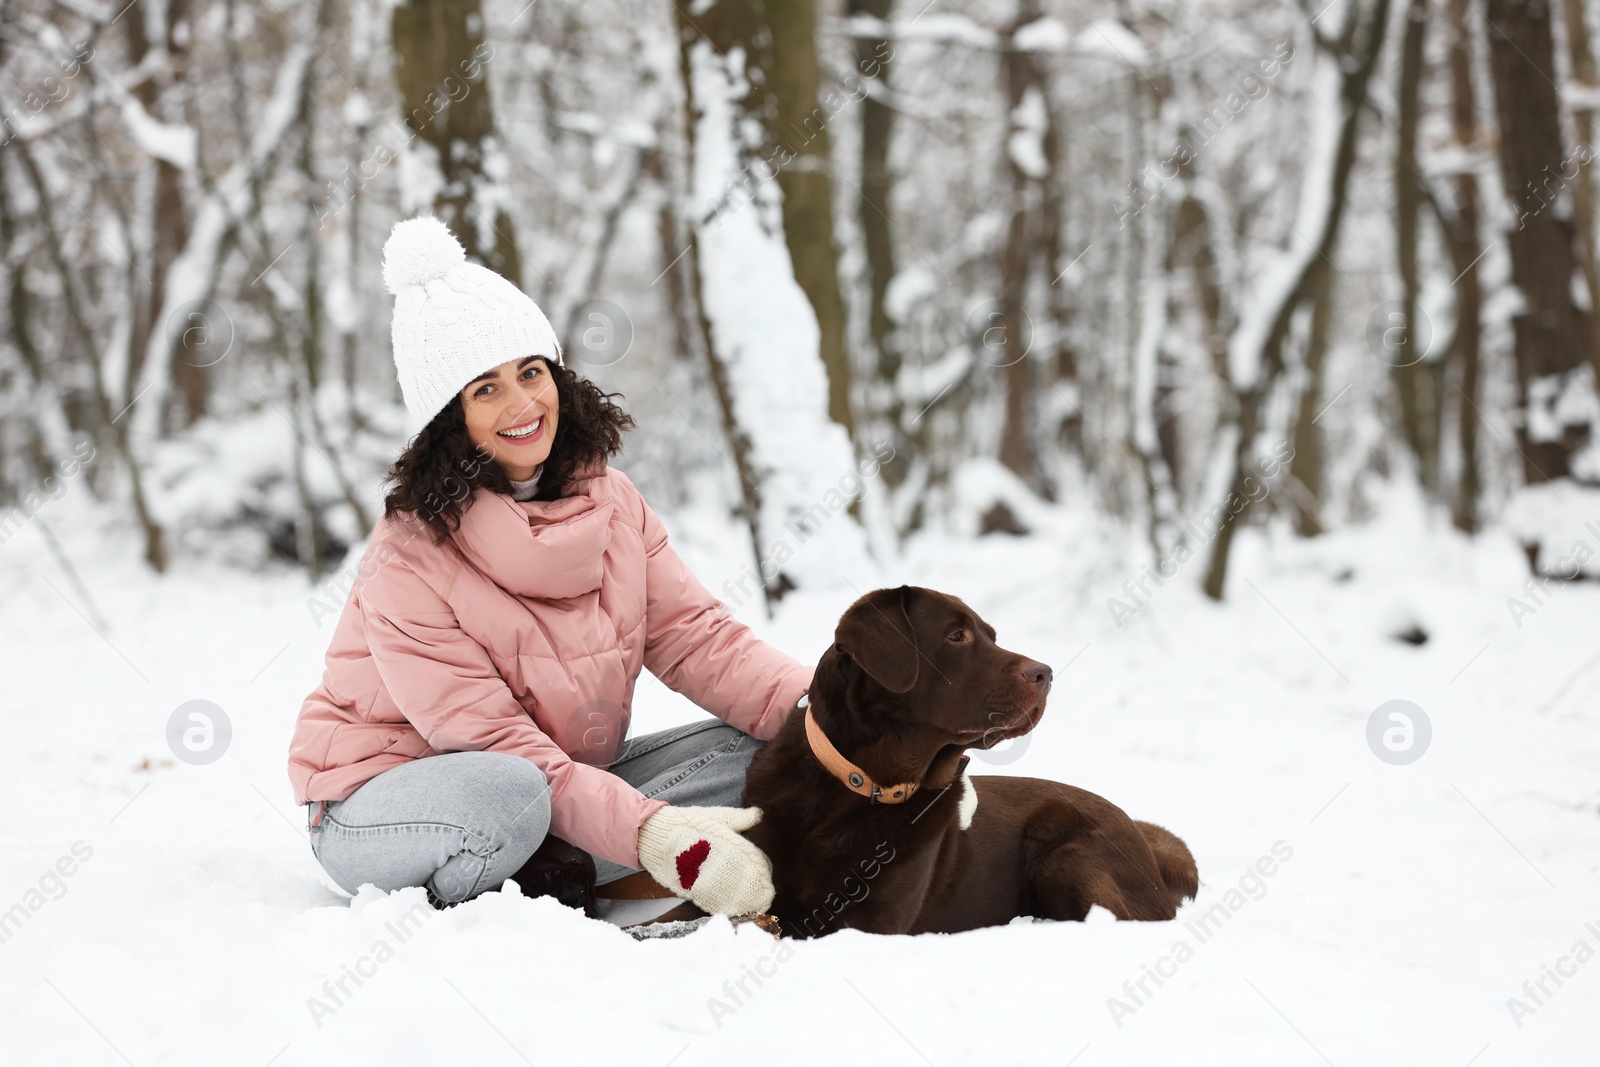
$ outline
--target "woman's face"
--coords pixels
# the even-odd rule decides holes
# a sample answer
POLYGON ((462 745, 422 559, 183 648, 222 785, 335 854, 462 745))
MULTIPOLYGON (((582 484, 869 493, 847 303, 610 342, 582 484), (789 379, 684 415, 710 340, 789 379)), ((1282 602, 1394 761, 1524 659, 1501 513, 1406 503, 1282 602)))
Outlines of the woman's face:
POLYGON ((505 362, 477 377, 460 392, 469 439, 486 455, 498 462, 512 481, 524 481, 532 477, 550 453, 559 418, 557 388, 543 356, 532 356, 505 362))

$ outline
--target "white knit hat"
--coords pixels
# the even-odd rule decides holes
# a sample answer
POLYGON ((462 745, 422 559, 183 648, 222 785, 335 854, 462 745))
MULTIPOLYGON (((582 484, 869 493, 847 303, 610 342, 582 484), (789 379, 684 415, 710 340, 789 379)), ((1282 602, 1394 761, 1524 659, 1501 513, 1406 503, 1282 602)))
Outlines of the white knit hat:
POLYGON ((383 276, 387 290, 396 297, 392 320, 393 356, 413 435, 429 423, 461 389, 480 374, 500 364, 529 355, 543 355, 563 364, 560 345, 551 324, 535 302, 504 277, 485 267, 467 262, 464 248, 441 220, 429 214, 397 222, 384 246, 383 276))

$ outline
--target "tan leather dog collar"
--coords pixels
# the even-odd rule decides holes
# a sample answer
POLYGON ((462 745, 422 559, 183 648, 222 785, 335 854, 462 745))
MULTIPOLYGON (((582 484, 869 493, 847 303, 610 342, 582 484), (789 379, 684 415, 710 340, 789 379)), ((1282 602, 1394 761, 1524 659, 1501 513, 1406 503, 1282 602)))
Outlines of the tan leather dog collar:
MULTIPOLYGON (((880 786, 861 768, 842 755, 828 738, 814 716, 808 694, 803 694, 798 705, 805 707, 805 726, 807 738, 812 752, 827 771, 853 792, 868 798, 874 803, 897 804, 909 799, 920 787, 920 782, 906 782, 888 786, 880 786)), ((969 759, 964 753, 954 778, 959 779, 969 759)))

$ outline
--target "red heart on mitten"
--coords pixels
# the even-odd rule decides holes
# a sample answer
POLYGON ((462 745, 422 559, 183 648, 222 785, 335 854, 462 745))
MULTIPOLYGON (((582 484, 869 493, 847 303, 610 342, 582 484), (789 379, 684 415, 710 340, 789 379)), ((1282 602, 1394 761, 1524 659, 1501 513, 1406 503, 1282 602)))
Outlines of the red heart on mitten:
POLYGON ((685 890, 690 889, 696 881, 702 865, 708 855, 711 847, 709 841, 701 839, 693 845, 679 853, 676 858, 676 868, 681 884, 685 890))

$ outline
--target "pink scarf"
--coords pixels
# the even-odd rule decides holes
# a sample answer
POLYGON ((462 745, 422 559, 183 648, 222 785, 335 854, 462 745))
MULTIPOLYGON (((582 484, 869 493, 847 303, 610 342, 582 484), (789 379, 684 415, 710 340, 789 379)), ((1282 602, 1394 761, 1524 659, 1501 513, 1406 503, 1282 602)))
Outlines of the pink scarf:
POLYGON ((514 501, 509 495, 476 488, 454 537, 467 559, 504 589, 518 596, 554 599, 578 597, 598 589, 605 572, 604 555, 611 536, 610 521, 616 505, 602 462, 579 470, 569 482, 566 495, 552 501, 514 501))

